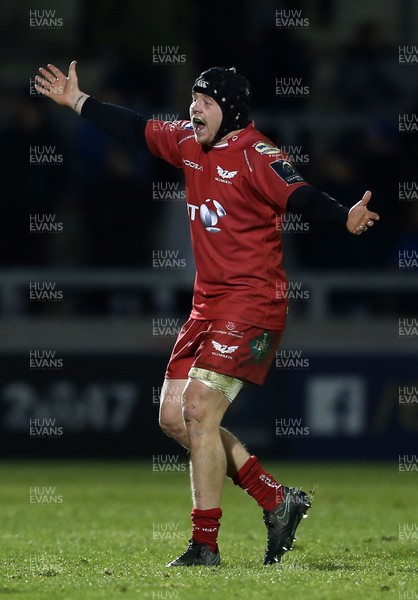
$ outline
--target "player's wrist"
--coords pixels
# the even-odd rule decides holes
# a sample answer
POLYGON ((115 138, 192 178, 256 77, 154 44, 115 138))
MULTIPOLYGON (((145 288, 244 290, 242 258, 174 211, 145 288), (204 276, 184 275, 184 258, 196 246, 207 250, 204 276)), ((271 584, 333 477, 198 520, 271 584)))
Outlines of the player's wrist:
POLYGON ((80 91, 78 91, 78 93, 73 96, 70 101, 70 107, 78 114, 82 113, 81 112, 82 106, 89 96, 89 95, 84 93, 80 91))

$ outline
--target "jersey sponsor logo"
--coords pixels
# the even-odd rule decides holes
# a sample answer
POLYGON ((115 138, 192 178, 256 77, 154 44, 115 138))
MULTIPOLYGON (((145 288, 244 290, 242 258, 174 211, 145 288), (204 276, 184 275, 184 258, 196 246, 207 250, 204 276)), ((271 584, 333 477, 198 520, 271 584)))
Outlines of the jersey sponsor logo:
POLYGON ((200 165, 192 161, 183 158, 183 162, 185 165, 198 171, 204 171, 203 166, 200 165))
POLYGON ((215 176, 215 180, 222 183, 232 185, 232 183, 230 179, 234 178, 238 172, 239 171, 230 171, 222 169, 223 168, 218 165, 217 166, 217 172, 219 176, 220 177, 215 176))
POLYGON ((267 143, 263 141, 260 141, 255 144, 254 145, 255 150, 259 153, 263 155, 278 155, 282 153, 282 151, 278 148, 277 147, 267 143))
POLYGON ((212 332, 213 333, 224 335, 241 339, 244 337, 244 332, 240 331, 236 329, 236 325, 233 321, 228 321, 226 324, 226 328, 224 329, 213 329, 212 332))
MULTIPOLYGON (((232 354, 233 353, 237 350, 239 346, 237 345, 228 346, 227 344, 222 344, 218 342, 215 340, 211 340, 211 342, 215 350, 222 355, 232 354)), ((212 353, 215 354, 216 356, 216 353, 212 353)))
POLYGON ((206 89, 209 85, 209 82, 202 78, 198 78, 195 83, 196 86, 199 87, 206 89))
POLYGON ((278 176, 288 185, 290 185, 301 182, 304 182, 304 180, 294 167, 289 161, 285 160, 276 160, 269 165, 278 176))
POLYGON ((224 208, 218 201, 208 198, 199 206, 193 204, 187 203, 188 214, 191 221, 196 221, 196 213, 199 211, 200 218, 203 225, 208 232, 217 233, 221 231, 221 228, 217 226, 219 219, 225 217, 227 214, 224 208))
POLYGON ((221 231, 221 228, 215 226, 218 224, 219 218, 222 218, 226 216, 226 212, 222 205, 216 200, 207 199, 204 204, 200 205, 200 211, 199 209, 201 221, 203 225, 208 232, 216 233, 221 231), (210 207, 212 201, 214 209, 208 207, 207 204, 208 202, 210 207))
POLYGON ((199 210, 201 221, 203 225, 208 232, 216 233, 221 231, 221 228, 215 226, 218 224, 219 218, 222 218, 226 216, 226 212, 222 205, 216 200, 207 199, 204 204, 201 205, 199 210), (214 208, 208 208, 208 202, 210 207, 211 206, 210 202, 214 208))

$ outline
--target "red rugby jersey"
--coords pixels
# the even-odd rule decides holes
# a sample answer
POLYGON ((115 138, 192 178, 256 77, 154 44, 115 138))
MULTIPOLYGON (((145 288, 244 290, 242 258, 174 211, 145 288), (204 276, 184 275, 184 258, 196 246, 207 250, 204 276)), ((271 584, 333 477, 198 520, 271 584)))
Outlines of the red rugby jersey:
POLYGON ((271 330, 281 329, 285 326, 287 304, 286 295, 279 292, 286 284, 286 276, 282 266, 282 241, 278 218, 285 213, 288 198, 297 187, 306 184, 288 161, 287 157, 251 124, 221 146, 210 148, 203 146, 195 141, 190 121, 163 122, 152 120, 147 123, 145 134, 149 149, 156 156, 183 170, 185 176, 187 205, 193 250, 197 269, 195 281, 191 317, 200 320, 223 319, 240 322, 271 330))

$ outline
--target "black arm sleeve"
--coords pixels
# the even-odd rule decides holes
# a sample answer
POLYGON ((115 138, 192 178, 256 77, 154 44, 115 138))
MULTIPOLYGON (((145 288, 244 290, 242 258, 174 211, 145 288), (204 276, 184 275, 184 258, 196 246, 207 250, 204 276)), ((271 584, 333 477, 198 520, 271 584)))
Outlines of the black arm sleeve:
POLYGON ((145 127, 147 120, 141 115, 132 110, 115 105, 102 102, 90 96, 84 103, 81 110, 80 116, 84 118, 105 132, 115 137, 124 142, 133 143, 143 140, 145 127))
POLYGON ((288 200, 287 207, 287 211, 292 212, 299 213, 310 222, 320 225, 334 225, 340 227, 345 227, 349 209, 327 194, 309 185, 297 188, 291 195, 288 200))

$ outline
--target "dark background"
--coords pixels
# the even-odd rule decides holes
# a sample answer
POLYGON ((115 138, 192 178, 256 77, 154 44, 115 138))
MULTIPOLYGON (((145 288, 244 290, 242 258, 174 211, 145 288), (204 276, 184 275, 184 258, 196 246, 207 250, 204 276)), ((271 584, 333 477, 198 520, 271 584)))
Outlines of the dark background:
POLYGON ((280 146, 295 148, 298 169, 309 182, 351 207, 369 188, 373 193, 370 207, 380 213, 381 223, 360 237, 312 227, 307 235, 284 234, 285 265, 292 280, 316 283, 308 305, 294 304, 283 344, 309 358, 307 370, 273 368, 264 389, 250 388, 231 409, 230 424, 261 453, 289 457, 396 458, 418 431, 417 401, 406 408, 400 405, 398 388, 409 384, 413 396, 418 383, 417 335, 399 340, 398 319, 407 318, 413 326, 417 316, 417 269, 400 270, 398 252, 418 253, 418 200, 401 201, 399 185, 417 186, 417 134, 398 131, 399 114, 417 115, 418 63, 400 64, 401 46, 409 46, 417 61, 418 6, 410 0, 360 1, 341 0, 238 2, 155 1, 147 5, 133 1, 43 2, 41 6, 8 0, 1 5, 1 130, 2 200, 0 204, 0 321, 2 450, 5 455, 145 456, 170 443, 158 430, 152 388, 160 386, 174 337, 168 333, 157 339, 152 334, 153 319, 186 319, 190 308, 193 268, 184 203, 172 198, 159 202, 152 198, 155 185, 170 184, 182 190, 181 173, 151 156, 143 144, 133 148, 103 134, 72 112, 36 94, 33 84, 39 66, 52 62, 66 72, 70 61, 77 58, 80 89, 98 98, 134 109, 146 116, 166 119, 187 118, 192 83, 200 72, 212 66, 234 66, 249 78, 253 91, 252 117, 259 129, 280 146), (342 416, 326 436, 314 432, 308 409, 311 380, 322 376, 330 380, 338 375, 345 399, 331 397, 331 410, 342 416), (116 433, 109 424, 115 401, 109 387, 122 380, 141 390, 123 430, 116 433), (277 417, 299 419, 312 430, 307 439, 278 439, 272 432, 277 417), (28 352, 48 348, 64 359, 64 369, 33 372, 29 367, 28 352), (52 418, 66 431, 63 438, 35 440, 28 434, 30 418, 52 418), (152 253, 166 249, 176 250, 188 265, 181 273, 153 270, 152 253), (31 282, 52 282, 64 293, 61 301, 32 302, 28 292, 31 282), (372 417, 384 396, 399 431, 387 445, 388 428, 374 429, 372 417), (32 234, 28 225, 32 214, 50 214, 64 226, 60 233, 32 234), (276 79, 298 80, 308 93, 277 96, 276 79), (359 401, 366 414, 358 431, 344 425, 359 401), (49 146, 58 164, 30 164, 30 154, 41 156, 49 146), (80 402, 91 416, 74 429, 71 418, 80 402), (105 390, 96 404, 84 394, 85 387, 97 385, 105 390), (60 382, 74 387, 65 402, 55 388, 60 382), (31 10, 38 19, 49 10, 45 27, 32 26, 31 10), (108 414, 101 432, 93 424, 100 411, 108 414), (168 51, 179 64, 156 64, 168 51), (353 381, 363 381, 364 392, 359 400, 353 381), (318 308, 315 298, 326 292, 327 302, 318 308), (288 28, 276 22, 276 18, 290 19, 288 28), (298 26, 291 22, 299 17, 304 21, 298 26))

